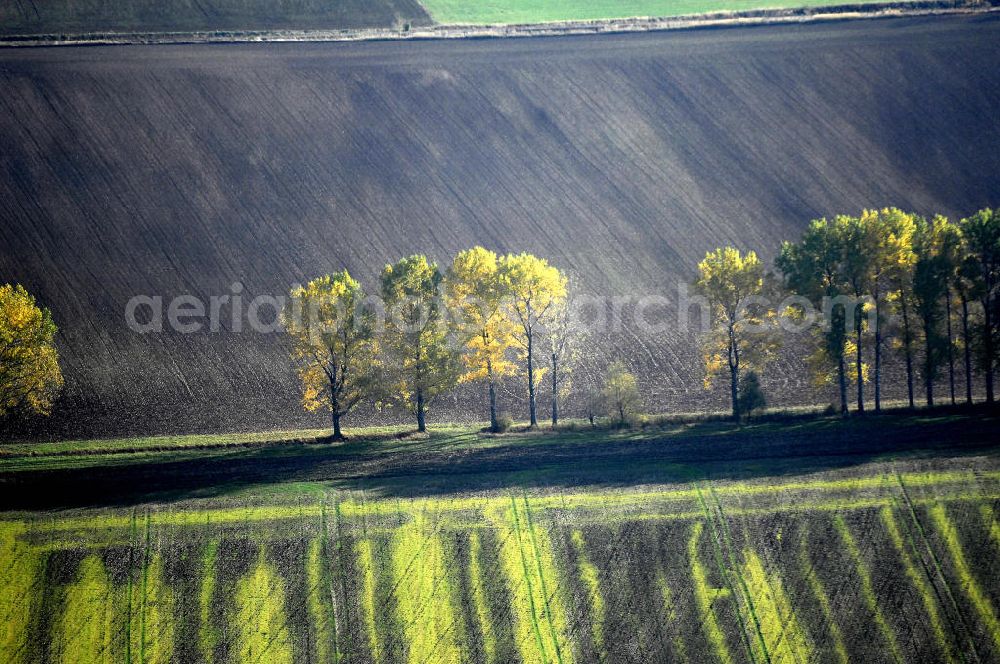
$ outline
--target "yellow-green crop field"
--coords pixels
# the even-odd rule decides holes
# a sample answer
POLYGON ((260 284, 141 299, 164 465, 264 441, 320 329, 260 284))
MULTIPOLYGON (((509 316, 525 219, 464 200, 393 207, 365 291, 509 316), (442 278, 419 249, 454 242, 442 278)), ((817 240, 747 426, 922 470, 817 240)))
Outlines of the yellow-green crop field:
POLYGON ((528 493, 522 490, 428 498, 373 498, 358 492, 334 492, 274 506, 144 507, 7 516, 0 524, 0 660, 7 662, 517 662, 532 663, 689 661, 706 662, 1000 662, 1000 470, 972 469, 972 460, 964 466, 870 464, 854 470, 740 482, 705 480, 667 486, 528 493))

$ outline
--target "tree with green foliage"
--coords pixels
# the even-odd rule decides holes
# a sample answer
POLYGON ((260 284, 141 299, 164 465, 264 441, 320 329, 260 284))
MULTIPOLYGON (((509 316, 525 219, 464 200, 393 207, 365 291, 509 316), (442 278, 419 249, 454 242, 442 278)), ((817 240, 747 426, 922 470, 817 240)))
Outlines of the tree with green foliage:
POLYGON ((925 385, 926 401, 929 407, 934 405, 934 382, 938 378, 945 351, 942 324, 944 320, 944 302, 947 292, 949 263, 944 244, 947 238, 948 219, 938 216, 931 220, 919 222, 912 246, 916 257, 913 275, 912 290, 916 313, 920 320, 924 346, 924 360, 922 370, 925 385))
MULTIPOLYGON (((969 253, 967 241, 963 232, 961 240, 960 255, 956 270, 954 282, 955 291, 959 299, 961 310, 961 325, 962 345, 965 379, 966 404, 973 404, 972 388, 973 374, 972 347, 973 341, 972 326, 972 313, 969 306, 979 300, 980 294, 981 282, 978 277, 979 273, 979 265, 977 260, 969 253)), ((960 234, 962 226, 958 225, 960 234)))
POLYGON ((508 357, 508 352, 514 343, 514 324, 507 314, 508 293, 506 283, 500 276, 499 259, 495 253, 482 247, 475 248, 457 253, 445 277, 445 291, 455 333, 464 348, 462 359, 465 371, 459 378, 460 382, 484 380, 488 386, 490 429, 495 432, 499 431, 497 415, 497 387, 499 380, 514 373, 517 367, 508 357))
POLYGON ((767 402, 760 381, 758 374, 754 371, 747 371, 742 376, 739 390, 740 412, 745 415, 748 422, 754 412, 761 411, 767 406, 767 402))
POLYGON ((872 287, 872 280, 878 258, 876 234, 870 224, 860 217, 853 217, 846 215, 838 215, 834 220, 834 224, 838 229, 842 244, 842 251, 840 267, 841 276, 848 293, 854 297, 853 311, 855 364, 855 372, 857 392, 856 412, 864 414, 865 410, 864 388, 866 369, 863 359, 863 336, 865 329, 865 316, 868 305, 867 296, 872 287))
POLYGON ((763 265, 753 250, 742 255, 736 248, 724 247, 708 253, 698 267, 699 276, 694 285, 697 292, 707 300, 710 310, 712 328, 703 339, 703 358, 706 374, 706 387, 710 387, 712 378, 725 368, 729 374, 733 418, 738 421, 740 416, 738 394, 740 373, 743 368, 762 370, 773 355, 778 343, 772 323, 776 313, 764 302, 765 278, 763 265))
POLYGON ((374 313, 366 304, 363 288, 346 270, 318 278, 292 290, 283 317, 283 323, 292 340, 292 355, 297 364, 303 391, 303 407, 310 412, 326 407, 330 408, 333 427, 333 440, 344 440, 340 422, 361 400, 380 396, 383 387, 374 313))
POLYGON ((419 432, 426 432, 426 412, 436 398, 456 386, 461 369, 459 357, 450 344, 440 289, 443 277, 436 263, 429 261, 424 255, 413 255, 383 269, 381 276, 381 293, 386 312, 386 321, 380 346, 384 356, 391 398, 399 403, 416 417, 419 432))
POLYGON ((507 255, 500 259, 499 269, 500 277, 508 298, 509 316, 515 323, 514 341, 526 363, 529 405, 529 424, 531 428, 537 427, 537 409, 536 396, 537 388, 547 369, 536 365, 535 355, 538 351, 538 340, 567 296, 567 278, 555 267, 550 265, 546 260, 527 253, 507 255))
POLYGON ((636 377, 630 372, 624 362, 616 361, 609 366, 606 379, 602 393, 609 417, 617 418, 620 426, 625 426, 628 422, 628 418, 636 413, 641 401, 637 385, 636 377))
POLYGON ((16 413, 50 415, 53 403, 63 385, 63 379, 54 342, 57 329, 49 310, 38 306, 33 296, 20 285, 4 284, 0 286, 0 418, 16 413))
POLYGON ((960 226, 945 219, 939 231, 940 237, 940 258, 942 265, 944 283, 945 325, 946 348, 949 384, 949 394, 951 405, 956 404, 955 367, 955 350, 956 342, 953 327, 954 313, 953 309, 956 295, 960 287, 961 270, 965 255, 964 240, 962 236, 960 226))
MULTIPOLYGON (((812 221, 798 243, 784 242, 775 264, 783 276, 785 288, 810 302, 815 310, 823 312, 825 318, 816 330, 818 350, 813 359, 814 376, 820 384, 828 381, 829 371, 823 367, 834 365, 839 392, 841 414, 848 413, 846 355, 847 338, 846 321, 846 308, 842 305, 824 306, 824 301, 833 302, 843 294, 843 286, 840 274, 840 264, 842 249, 836 229, 826 218, 812 221)), ((805 311, 797 311, 798 316, 806 315, 805 311)))
POLYGON ((960 226, 971 259, 970 263, 975 266, 973 274, 984 318, 982 334, 982 364, 985 376, 987 402, 993 403, 995 399, 994 390, 994 380, 996 360, 997 292, 1000 287, 1000 213, 988 208, 961 220, 960 226))

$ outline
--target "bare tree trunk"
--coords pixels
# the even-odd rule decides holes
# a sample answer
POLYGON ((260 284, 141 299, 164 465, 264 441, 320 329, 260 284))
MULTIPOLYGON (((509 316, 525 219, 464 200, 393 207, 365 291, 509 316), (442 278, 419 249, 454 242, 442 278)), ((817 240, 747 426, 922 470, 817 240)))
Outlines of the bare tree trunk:
POLYGON ((986 364, 985 363, 986 375, 986 399, 988 403, 994 403, 994 336, 992 316, 992 299, 988 293, 984 300, 984 345, 986 364))
POLYGON ((846 362, 842 353, 838 362, 838 378, 841 406, 841 415, 848 415, 848 401, 847 392, 846 369, 846 362))
POLYGON ((966 392, 966 401, 969 405, 973 403, 972 390, 972 366, 969 327, 969 321, 968 300, 963 295, 962 300, 962 319, 965 372, 966 392))
POLYGON ((426 432, 425 411, 425 403, 422 389, 418 387, 416 394, 416 413, 418 428, 418 432, 426 432))
POLYGON ((902 308, 904 328, 904 351, 907 381, 908 399, 910 409, 915 408, 912 358, 912 338, 909 321, 908 310, 904 294, 902 298, 902 308))
POLYGON ((926 403, 929 408, 934 406, 933 388, 935 363, 933 343, 933 328, 930 320, 925 317, 924 323, 925 345, 925 355, 924 374, 926 397, 926 403))
POLYGON ((875 343, 874 356, 874 390, 875 410, 876 414, 881 412, 881 361, 882 351, 881 306, 879 300, 876 299, 875 343))
POLYGON ((527 372, 529 392, 529 418, 530 422, 529 427, 533 428, 537 427, 536 402, 533 362, 533 336, 530 332, 527 336, 527 372))
POLYGON ((862 322, 860 314, 856 319, 855 325, 856 337, 856 350, 857 406, 857 412, 861 414, 865 413, 863 378, 862 370, 863 368, 862 342, 862 322))
POLYGON ((956 405, 955 382, 955 362, 953 344, 952 312, 950 288, 946 290, 945 302, 946 301, 946 328, 948 353, 949 377, 950 401, 952 405, 956 405))
POLYGON ((734 336, 732 325, 730 325, 729 334, 729 339, 728 360, 731 376, 731 388, 732 416, 736 423, 740 421, 738 397, 739 363, 739 355, 734 336))
POLYGON ((340 424, 341 415, 336 405, 332 411, 333 436, 332 440, 339 441, 345 440, 341 428, 341 422, 340 424))
POLYGON ((552 427, 555 428, 558 426, 558 391, 557 368, 557 357, 556 353, 552 353, 551 357, 552 367, 552 427))
POLYGON ((341 442, 344 438, 341 428, 340 420, 342 415, 340 408, 339 395, 337 390, 336 367, 334 366, 332 370, 328 373, 330 385, 331 411, 333 430, 333 435, 332 440, 341 442))
POLYGON ((490 414, 490 431, 496 433, 499 431, 499 427, 497 415, 495 380, 491 362, 487 362, 487 368, 488 390, 490 414))

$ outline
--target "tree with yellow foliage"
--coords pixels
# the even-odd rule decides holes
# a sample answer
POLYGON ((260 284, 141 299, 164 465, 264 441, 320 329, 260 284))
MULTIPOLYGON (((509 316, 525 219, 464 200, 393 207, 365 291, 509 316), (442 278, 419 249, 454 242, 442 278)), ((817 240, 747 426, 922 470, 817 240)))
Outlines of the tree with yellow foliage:
POLYGON ((381 344, 384 355, 387 359, 387 372, 390 377, 392 397, 417 417, 418 432, 426 432, 425 413, 436 397, 452 388, 460 375, 459 357, 450 344, 439 290, 443 277, 436 263, 429 261, 424 255, 413 255, 383 269, 381 277, 381 292, 386 311, 386 323, 381 344))
POLYGON ((710 387, 713 377, 725 368, 729 371, 733 419, 740 421, 739 396, 740 373, 743 368, 752 368, 760 371, 772 357, 778 341, 772 324, 776 313, 762 302, 765 289, 765 277, 763 265, 753 250, 743 254, 736 248, 724 247, 708 253, 698 267, 699 276, 694 285, 696 289, 708 302, 711 314, 712 330, 707 333, 703 345, 703 355, 706 372, 706 387, 710 387))
POLYGON ((912 245, 916 226, 915 215, 891 207, 878 210, 864 210, 858 221, 858 236, 865 250, 868 274, 862 279, 867 295, 871 298, 874 308, 874 403, 876 413, 881 411, 882 350, 884 343, 885 311, 888 299, 895 289, 900 273, 909 269, 914 260, 912 245))
POLYGON ((44 415, 49 415, 54 400, 64 384, 54 343, 54 336, 57 330, 49 310, 37 306, 34 297, 20 285, 0 284, 0 417, 19 411, 44 415))
POLYGON ((514 324, 507 315, 506 304, 508 295, 504 281, 500 277, 499 260, 496 253, 478 246, 456 254, 445 278, 447 303, 455 333, 463 347, 462 361, 465 371, 459 378, 460 382, 486 381, 488 388, 491 432, 498 432, 496 385, 500 379, 515 372, 516 366, 507 356, 513 342, 514 324))
POLYGON ((528 253, 508 255, 500 259, 499 268, 501 280, 508 295, 508 314, 515 322, 514 340, 521 355, 526 361, 529 403, 529 415, 530 427, 537 427, 536 390, 546 371, 546 367, 536 367, 535 358, 538 340, 548 324, 552 322, 561 304, 565 301, 567 293, 567 279, 560 271, 545 260, 528 253))
POLYGON ((340 422, 361 400, 377 396, 381 380, 374 312, 366 305, 363 288, 346 270, 315 279, 305 286, 296 287, 291 292, 288 305, 283 313, 283 322, 293 341, 292 354, 298 365, 298 373, 302 383, 304 408, 311 412, 327 406, 331 411, 334 440, 344 440, 340 422))

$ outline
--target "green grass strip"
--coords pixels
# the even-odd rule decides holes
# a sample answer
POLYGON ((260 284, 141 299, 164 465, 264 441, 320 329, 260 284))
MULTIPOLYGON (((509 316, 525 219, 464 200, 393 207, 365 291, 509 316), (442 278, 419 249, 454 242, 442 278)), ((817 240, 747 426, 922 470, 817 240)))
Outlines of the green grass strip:
POLYGON ((702 514, 709 526, 714 560, 719 574, 729 590, 730 594, 736 602, 736 617, 739 624, 739 636, 750 661, 756 662, 755 652, 749 640, 747 626, 745 625, 743 613, 739 603, 737 588, 733 585, 732 576, 729 572, 724 562, 724 555, 721 543, 722 539, 716 528, 715 519, 708 506, 701 491, 700 487, 696 487, 698 499, 702 510, 702 514))
POLYGON ((160 555, 152 554, 143 572, 141 604, 141 616, 140 639, 133 650, 138 650, 139 654, 138 662, 142 664, 169 664, 173 661, 174 627, 174 614, 175 600, 173 591, 163 576, 163 563, 160 555))
POLYGON ((30 641, 30 626, 34 609, 42 593, 42 571, 45 558, 20 538, 27 530, 27 522, 0 522, 0 577, 0 652, 10 664, 33 661, 38 658, 32 656, 31 649, 37 645, 30 641))
MULTIPOLYGON (((343 600, 342 606, 346 606, 348 594, 347 589, 347 575, 352 567, 350 560, 350 548, 345 545, 345 539, 342 533, 342 521, 339 498, 334 500, 334 533, 336 552, 336 577, 339 582, 340 596, 343 600)), ((349 652, 353 650, 352 646, 353 640, 351 625, 351 612, 345 609, 343 614, 338 613, 338 598, 331 587, 331 592, 334 612, 336 636, 336 651, 339 657, 343 651, 349 652), (341 647, 341 638, 346 639, 346 648, 341 647)))
POLYGON ((131 664, 132 660, 132 632, 131 632, 134 613, 133 606, 134 594, 133 590, 134 546, 136 538, 136 517, 135 508, 132 508, 131 512, 128 548, 129 553, 128 558, 128 569, 126 595, 127 606, 126 611, 126 619, 124 627, 125 631, 125 662, 131 664))
MULTIPOLYGON (((771 658, 754 602, 754 598, 744 577, 741 567, 737 564, 734 547, 726 518, 720 500, 711 485, 709 489, 717 509, 719 526, 716 530, 722 534, 721 542, 725 545, 724 550, 730 574, 736 578, 742 593, 743 601, 754 629, 761 655, 767 664, 771 664, 771 658)), ((750 645, 748 637, 747 644, 755 662, 754 650, 750 645)), ((713 515, 707 508, 702 497, 701 498, 704 508, 709 512, 710 522, 713 515)))
POLYGON ((506 524, 501 551, 508 578, 512 581, 511 586, 515 608, 515 616, 518 628, 518 643, 521 653, 521 659, 527 664, 536 662, 547 663, 549 659, 541 629, 538 624, 539 609, 536 605, 535 590, 528 564, 527 548, 521 528, 521 520, 517 512, 517 503, 511 494, 508 524, 506 524), (533 633, 537 650, 533 651, 526 649, 533 633), (520 576, 523 585, 520 589, 512 582, 520 576))
POLYGON ((892 508, 886 507, 881 510, 881 517, 892 542, 903 563, 906 574, 920 595, 929 619, 934 635, 945 661, 955 664, 957 660, 953 652, 940 615, 937 601, 926 576, 919 571, 908 551, 894 514, 892 508))
POLYGON ((792 606, 779 577, 768 574, 759 556, 753 550, 745 550, 743 555, 744 561, 743 574, 758 617, 762 635, 765 640, 770 659, 775 664, 781 664, 810 662, 814 660, 812 646, 798 622, 792 606))
POLYGON ((321 538, 317 538, 310 542, 306 563, 306 570, 308 597, 308 606, 311 626, 315 629, 315 654, 319 662, 337 661, 337 655, 328 613, 324 601, 327 585, 324 572, 325 565, 322 554, 323 543, 321 538))
POLYGON ((996 547, 1000 550, 1000 522, 997 521, 995 513, 992 507, 987 505, 982 505, 980 510, 985 526, 990 535, 990 538, 996 547))
POLYGON ((564 664, 563 650, 560 644, 563 630, 556 627, 556 622, 565 615, 560 611, 557 613, 554 607, 554 594, 550 594, 547 586, 546 577, 556 579, 556 569, 549 546, 544 546, 544 555, 542 549, 539 545, 540 535, 536 533, 527 494, 523 498, 529 538, 534 556, 542 597, 545 609, 545 615, 558 664, 564 664))
MULTIPOLYGON (((318 555, 321 566, 320 581, 322 585, 321 593, 329 600, 328 612, 329 641, 326 647, 329 652, 328 660, 336 664, 341 660, 340 643, 340 624, 334 582, 333 564, 331 560, 329 537, 329 526, 326 508, 326 495, 321 502, 321 511, 319 549, 318 555)), ((338 535, 338 549, 340 544, 338 535)))
MULTIPOLYGON (((896 470, 895 474, 901 495, 910 517, 911 530, 918 535, 923 548, 932 564, 939 583, 933 586, 936 593, 939 587, 944 589, 944 593, 952 610, 949 618, 956 636, 960 633, 951 616, 957 616, 968 643, 968 653, 971 653, 974 661, 979 661, 976 643, 972 636, 972 629, 968 623, 964 612, 960 610, 955 595, 947 578, 944 574, 942 565, 935 550, 931 545, 922 522, 918 517, 903 474, 896 470)), ((960 649, 959 654, 964 661, 967 654, 960 649)), ((912 535, 909 541, 914 542, 912 535)), ((942 597, 938 593, 939 601, 942 597)))
POLYGON ((885 641, 894 660, 902 664, 903 660, 895 634, 883 615, 876 596, 870 573, 855 540, 842 516, 836 515, 834 519, 834 525, 855 566, 857 574, 862 585, 862 594, 868 609, 873 616, 876 624, 885 641))
POLYGON ((81 562, 76 581, 65 588, 65 600, 62 613, 58 618, 51 651, 52 661, 73 664, 84 662, 89 664, 118 663, 124 658, 124 644, 116 643, 127 600, 122 591, 114 588, 100 556, 93 554, 88 556, 81 562))
POLYGON ((930 509, 930 514, 936 528, 944 540, 961 583, 978 616, 993 642, 996 654, 1000 657, 1000 622, 992 605, 973 574, 968 564, 956 529, 943 505, 938 505, 930 509))
POLYGON ((481 565, 482 545, 477 532, 473 531, 468 533, 469 549, 469 563, 468 570, 472 599, 482 636, 484 653, 487 664, 495 664, 497 656, 497 637, 486 593, 485 578, 481 565))
POLYGON ((218 540, 211 540, 205 548, 202 560, 202 574, 199 601, 200 612, 199 635, 199 644, 202 657, 205 662, 213 662, 215 658, 215 649, 219 641, 219 634, 214 625, 212 610, 212 602, 216 586, 216 564, 219 544, 218 540))
POLYGON ((455 629, 457 618, 454 601, 454 594, 447 571, 450 561, 446 560, 445 547, 432 519, 425 514, 396 529, 392 542, 392 561, 397 613, 402 624, 407 650, 407 661, 411 664, 424 664, 428 662, 457 663, 463 660, 462 648, 455 629))
POLYGON ((814 597, 819 605, 829 632, 830 638, 833 644, 833 650, 839 664, 849 664, 849 659, 842 633, 836 621, 828 595, 822 582, 819 578, 808 554, 808 538, 803 534, 800 549, 800 566, 814 597))
POLYGON ((247 575, 236 584, 236 603, 237 611, 233 624, 237 631, 237 661, 243 664, 255 664, 259 662, 270 664, 291 664, 293 658, 291 638, 286 619, 284 583, 277 571, 266 561, 262 546, 257 562, 247 575))
POLYGON ((356 542, 356 547, 362 582, 361 599, 362 612, 369 639, 369 645, 372 661, 377 663, 382 661, 382 654, 377 631, 375 562, 372 542, 366 538, 356 542))
POLYGON ((139 662, 143 664, 146 660, 145 650, 147 629, 147 592, 149 580, 150 564, 149 555, 150 537, 149 516, 147 511, 145 517, 144 539, 143 552, 141 586, 140 590, 139 635, 139 641, 138 645, 139 653, 139 662))
POLYGON ((582 531, 574 530, 571 536, 572 543, 576 552, 578 573, 586 591, 590 609, 594 647, 600 662, 606 658, 604 627, 606 616, 605 604, 600 586, 599 572, 595 565, 590 561, 586 551, 586 546, 582 531))
POLYGON ((714 588, 709 585, 707 575, 698 555, 698 547, 702 534, 704 526, 703 522, 697 521, 693 524, 691 536, 688 543, 688 556, 694 588, 695 598, 701 624, 717 658, 721 664, 732 664, 733 660, 714 609, 714 604, 717 600, 731 596, 731 591, 727 588, 714 588))

